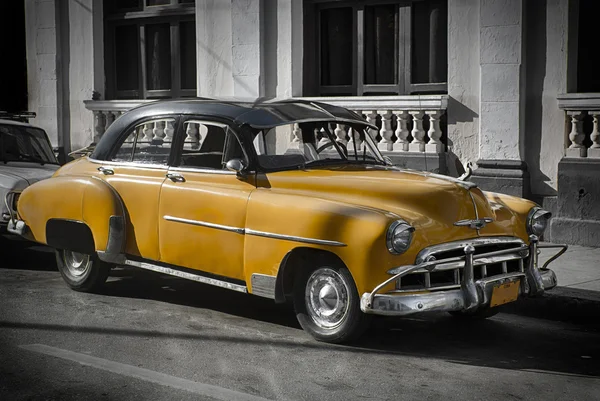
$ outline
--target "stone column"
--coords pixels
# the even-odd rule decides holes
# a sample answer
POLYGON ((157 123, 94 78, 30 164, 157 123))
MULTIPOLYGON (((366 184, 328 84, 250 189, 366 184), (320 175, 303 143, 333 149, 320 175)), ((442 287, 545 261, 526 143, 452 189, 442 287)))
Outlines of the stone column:
POLYGON ((53 146, 59 146, 59 125, 61 121, 62 99, 60 98, 61 84, 59 80, 61 72, 59 61, 59 53, 60 43, 58 33, 58 12, 56 0, 25 0, 25 6, 27 53, 27 65, 29 110, 36 112, 38 116, 31 122, 45 129, 53 146))
POLYGON ((201 97, 230 96, 234 96, 234 82, 232 72, 232 1, 220 0, 196 0, 196 34, 197 56, 197 95, 201 97))
POLYGON ((241 97, 257 98, 263 96, 265 92, 264 74, 263 49, 261 36, 263 23, 263 9, 261 0, 231 0, 232 54, 232 71, 234 96, 241 97))
POLYGON ((529 177, 524 159, 525 98, 524 38, 524 25, 523 0, 481 0, 480 5, 480 113, 479 154, 478 167, 471 180, 481 185, 484 189, 522 196, 527 196, 529 191, 529 177))

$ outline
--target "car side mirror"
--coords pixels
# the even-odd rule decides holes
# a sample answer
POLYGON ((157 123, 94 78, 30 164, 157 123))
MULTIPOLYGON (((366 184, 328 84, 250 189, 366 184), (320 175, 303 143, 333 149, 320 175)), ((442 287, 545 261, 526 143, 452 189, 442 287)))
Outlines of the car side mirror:
POLYGON ((243 173, 246 167, 244 162, 242 161, 244 160, 239 159, 235 158, 237 159, 232 159, 227 162, 226 165, 227 170, 235 172, 239 175, 243 175, 243 173))

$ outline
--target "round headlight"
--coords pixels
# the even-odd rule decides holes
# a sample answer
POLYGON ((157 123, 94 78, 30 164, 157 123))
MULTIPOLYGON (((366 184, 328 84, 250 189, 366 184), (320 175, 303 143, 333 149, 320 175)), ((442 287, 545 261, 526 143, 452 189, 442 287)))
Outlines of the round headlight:
POLYGON ((527 228, 528 234, 533 234, 537 236, 541 236, 547 228, 548 223, 551 216, 551 213, 542 209, 538 207, 533 207, 528 215, 527 222, 527 228))
POLYGON ((412 239, 412 234, 415 229, 406 222, 402 220, 398 220, 391 224, 388 229, 386 238, 387 240, 387 247, 390 253, 395 254, 400 254, 406 251, 409 247, 411 243, 412 239))

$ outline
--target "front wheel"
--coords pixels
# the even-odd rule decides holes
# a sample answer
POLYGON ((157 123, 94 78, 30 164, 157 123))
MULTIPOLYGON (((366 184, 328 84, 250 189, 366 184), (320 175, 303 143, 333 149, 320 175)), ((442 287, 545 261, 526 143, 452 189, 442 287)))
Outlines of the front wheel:
POLYGON ((85 254, 68 250, 57 250, 56 255, 57 267, 67 285, 74 290, 84 292, 94 292, 99 290, 103 285, 108 277, 110 271, 111 265, 98 259, 97 256, 85 254))
POLYGON ((358 338, 367 328, 371 317, 360 310, 360 301, 357 289, 350 273, 346 267, 321 266, 313 270, 301 273, 294 282, 294 293, 293 300, 297 318, 302 328, 319 341, 334 343, 350 342, 358 338))

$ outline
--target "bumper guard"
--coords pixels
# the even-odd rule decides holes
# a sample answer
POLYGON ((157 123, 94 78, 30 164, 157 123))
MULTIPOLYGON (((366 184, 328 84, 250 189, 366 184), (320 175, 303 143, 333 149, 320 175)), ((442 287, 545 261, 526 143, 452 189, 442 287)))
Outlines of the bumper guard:
POLYGON ((12 191, 7 193, 4 200, 7 211, 8 211, 9 217, 7 224, 7 231, 10 233, 22 236, 26 233, 27 226, 24 221, 20 220, 18 214, 12 207, 14 203, 14 197, 19 193, 12 191))
POLYGON ((537 236, 530 235, 530 246, 524 244, 520 247, 474 255, 475 249, 471 244, 464 247, 464 256, 455 257, 425 262, 415 265, 408 265, 393 269, 396 274, 380 284, 370 293, 364 293, 361 298, 361 310, 366 313, 391 316, 402 316, 425 312, 473 311, 490 305, 493 290, 495 286, 520 280, 519 296, 538 296, 557 285, 556 274, 546 266, 567 251, 568 245, 540 244, 537 236), (379 294, 382 289, 396 280, 416 270, 424 269, 432 273, 440 265, 449 263, 463 263, 463 273, 460 289, 405 295, 379 294), (524 272, 507 273, 483 278, 479 280, 474 280, 474 267, 478 261, 514 253, 519 253, 523 259, 530 256, 524 272), (538 252, 539 248, 562 248, 542 266, 538 269, 538 252))

